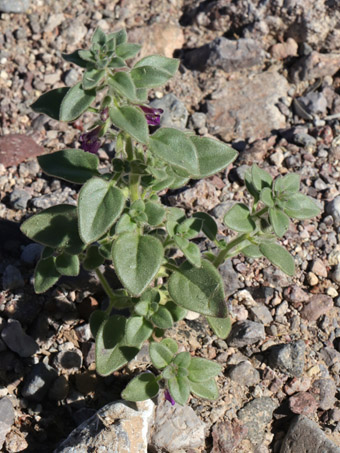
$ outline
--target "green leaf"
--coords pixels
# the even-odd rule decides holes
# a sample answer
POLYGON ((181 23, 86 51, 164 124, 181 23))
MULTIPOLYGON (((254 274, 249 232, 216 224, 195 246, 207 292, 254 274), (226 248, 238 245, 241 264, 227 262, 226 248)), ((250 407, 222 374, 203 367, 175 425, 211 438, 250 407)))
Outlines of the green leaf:
POLYGON ((213 331, 219 338, 223 339, 227 338, 231 330, 232 325, 230 317, 229 316, 225 318, 221 318, 207 317, 207 320, 210 326, 213 331))
POLYGON ((278 194, 284 193, 284 194, 288 195, 292 195, 298 192, 299 191, 300 183, 300 176, 295 173, 291 173, 293 174, 288 174, 282 177, 277 178, 274 183, 274 191, 278 194))
POLYGON ((84 242, 88 244, 98 239, 109 230, 121 213, 124 207, 125 201, 124 196, 121 190, 113 186, 111 182, 97 177, 93 177, 80 190, 78 202, 79 230, 80 235, 84 242))
POLYGON ((134 66, 134 68, 137 68, 145 66, 151 66, 163 70, 169 74, 169 78, 173 76, 177 72, 179 64, 179 60, 158 55, 152 55, 143 58, 137 62, 134 66))
POLYGON ((180 267, 178 271, 173 272, 169 280, 168 286, 170 295, 176 304, 187 309, 209 316, 224 317, 228 314, 224 299, 223 282, 221 277, 216 268, 209 261, 203 260, 201 268, 197 268, 187 262, 183 263, 180 267))
POLYGON ((260 199, 259 198, 260 191, 257 190, 254 185, 252 175, 250 170, 247 170, 244 175, 244 181, 247 189, 254 199, 255 203, 256 202, 260 199))
POLYGON ((183 238, 175 237, 175 242, 179 247, 183 253, 184 255, 191 264, 196 267, 199 268, 201 267, 201 253, 199 247, 195 244, 191 242, 189 242, 185 239, 183 238), (179 240, 186 241, 189 243, 185 246, 180 246, 179 244, 179 240))
POLYGON ((57 282, 61 275, 57 270, 55 262, 55 257, 51 257, 39 260, 36 266, 34 276, 34 288, 36 293, 38 294, 46 292, 49 289, 57 282))
POLYGON ((199 172, 199 164, 196 149, 193 144, 185 134, 178 130, 170 128, 160 128, 150 138, 150 150, 155 156, 175 167, 185 171, 187 175, 196 174, 199 172))
POLYGON ((114 38, 115 42, 116 47, 117 46, 127 41, 127 34, 125 29, 124 29, 119 30, 119 31, 111 33, 107 35, 107 41, 108 41, 113 38, 114 38))
POLYGON ((48 154, 38 156, 38 162, 44 172, 49 175, 66 180, 67 181, 78 184, 82 184, 92 177, 99 174, 98 169, 99 160, 97 156, 79 149, 67 149, 48 154))
POLYGON ((79 52, 82 49, 78 49, 76 50, 70 54, 68 54, 62 53, 62 58, 66 61, 73 63, 80 67, 85 68, 87 67, 87 61, 84 60, 80 57, 79 52))
POLYGON ((321 211, 313 199, 301 193, 298 193, 291 196, 288 200, 281 203, 282 206, 285 212, 289 217, 301 220, 312 218, 320 214, 321 211))
POLYGON ((258 258, 262 256, 263 256, 258 245, 252 244, 242 249, 242 253, 246 256, 252 258, 258 258))
POLYGON ((250 232, 254 231, 256 226, 250 215, 249 209, 246 205, 241 203, 237 203, 225 214, 224 219, 224 224, 229 228, 234 230, 238 232, 250 232))
POLYGON ((96 369, 98 373, 103 376, 106 376, 120 368, 135 357, 140 350, 136 347, 129 347, 126 343, 124 336, 126 322, 126 318, 118 315, 114 315, 100 325, 96 338, 96 369))
POLYGON ((216 223, 214 219, 208 214, 204 212, 197 212, 193 214, 193 217, 197 218, 203 221, 202 226, 202 230, 205 235, 211 240, 215 240, 218 230, 217 224, 216 223))
POLYGON ((173 358, 173 352, 167 347, 162 343, 158 343, 154 342, 150 344, 149 348, 149 352, 151 360, 153 364, 157 369, 161 369, 167 367, 165 366, 169 365, 173 358))
POLYGON ((112 107, 109 111, 110 118, 113 124, 117 127, 123 130, 129 134, 138 141, 144 144, 148 144, 149 140, 148 125, 144 114, 140 108, 129 106, 125 106, 121 107, 112 107))
POLYGON ((173 325, 173 319, 170 312, 163 306, 159 306, 158 310, 155 312, 151 318, 152 322, 158 327, 162 329, 166 329, 172 327, 173 325))
POLYGON ((82 81, 82 89, 85 90, 91 90, 97 86, 102 80, 105 76, 105 70, 101 69, 87 69, 84 73, 82 81))
POLYGON ((104 321, 108 319, 109 316, 103 311, 101 310, 95 310, 95 311, 91 313, 89 320, 90 329, 93 336, 95 338, 101 325, 104 321))
POLYGON ((81 252, 85 246, 79 237, 77 221, 77 210, 75 206, 65 204, 61 204, 47 209, 26 220, 21 226, 21 231, 28 237, 34 241, 51 248, 56 249, 62 249, 71 254, 77 254, 81 252))
POLYGON ((199 397, 204 398, 211 400, 214 400, 218 398, 219 394, 217 385, 214 379, 210 379, 210 380, 202 382, 191 382, 189 379, 190 385, 190 389, 192 393, 199 397))
POLYGON ((131 77, 129 73, 123 72, 117 72, 108 79, 108 84, 120 94, 124 96, 133 102, 137 100, 136 88, 131 77))
POLYGON ((125 333, 126 337, 126 341, 129 346, 135 346, 140 347, 151 335, 153 331, 152 324, 141 316, 134 316, 129 318, 126 325, 126 331, 125 333))
POLYGON ((190 393, 190 388, 189 381, 187 377, 182 377, 178 376, 168 380, 168 384, 170 393, 172 397, 176 402, 177 403, 181 405, 185 405, 189 397, 190 393))
POLYGON ((116 234, 120 234, 124 232, 131 232, 136 231, 137 227, 137 225, 131 218, 127 213, 124 213, 120 218, 116 225, 115 232, 116 234))
POLYGON ((272 190, 268 187, 266 187, 261 191, 260 196, 261 201, 267 206, 272 207, 274 207, 274 200, 272 194, 272 190))
POLYGON ((214 174, 222 170, 235 160, 238 154, 236 150, 217 140, 209 138, 203 137, 190 136, 190 141, 194 144, 198 158, 199 164, 198 163, 199 169, 197 173, 192 175, 195 178, 200 179, 214 174))
POLYGON ((160 225, 162 222, 164 218, 165 214, 165 208, 159 203, 151 201, 147 201, 145 205, 145 212, 147 216, 149 225, 154 226, 160 225))
POLYGON ((120 235, 113 245, 112 254, 114 266, 118 276, 124 286, 133 296, 138 296, 142 293, 155 277, 161 265, 163 259, 164 251, 162 244, 158 239, 149 235, 140 236, 137 232, 128 232, 120 235))
POLYGON ((269 211, 269 216, 270 222, 273 228, 275 233, 278 237, 282 237, 285 234, 289 227, 290 221, 288 216, 281 210, 277 208, 270 208, 269 211))
POLYGON ((293 276, 295 272, 295 267, 294 260, 288 251, 280 245, 272 243, 268 243, 262 242, 259 246, 261 252, 269 261, 280 269, 288 275, 293 276))
POLYGON ((178 345, 176 341, 171 338, 163 338, 165 339, 161 340, 161 344, 165 346, 171 351, 173 355, 177 353, 178 349, 178 345))
POLYGON ((270 174, 260 168, 255 164, 253 164, 251 169, 252 181, 256 189, 261 192, 261 190, 265 187, 271 187, 273 179, 272 178, 270 174))
POLYGON ((118 69, 124 67, 126 67, 126 63, 125 62, 122 58, 118 57, 115 57, 111 59, 108 65, 108 67, 114 69, 118 69))
POLYGON ((190 364, 188 368, 190 381, 195 382, 203 382, 208 380, 213 377, 217 376, 221 371, 221 366, 217 363, 206 359, 194 357, 191 360, 190 364))
POLYGON ((158 68, 151 66, 143 66, 135 68, 131 69, 131 76, 136 87, 139 88, 154 88, 164 84, 172 77, 168 72, 158 68))
POLYGON ((154 397, 158 394, 159 390, 159 386, 154 375, 149 372, 145 372, 136 377, 132 379, 124 390, 121 395, 124 400, 131 401, 142 401, 154 397))
POLYGON ((72 121, 76 119, 83 114, 96 98, 96 90, 91 90, 87 91, 83 90, 80 83, 76 84, 76 85, 69 89, 67 93, 63 99, 60 106, 60 111, 59 120, 68 122, 72 121))
POLYGON ((176 228, 176 234, 178 234, 182 235, 187 239, 191 239, 197 236, 201 230, 202 226, 202 220, 197 217, 193 217, 191 218, 185 219, 184 221, 179 224, 176 228))
POLYGON ((141 47, 141 45, 133 43, 121 43, 123 44, 119 44, 116 48, 116 53, 117 55, 125 60, 131 58, 132 58, 140 51, 141 47))
POLYGON ((191 361, 191 357, 190 353, 185 351, 178 354, 176 356, 173 361, 174 364, 180 367, 187 368, 189 367, 191 361))
POLYGON ((77 255, 70 255, 66 253, 64 253, 56 257, 55 263, 57 271, 62 275, 69 276, 76 276, 79 274, 80 266, 79 259, 77 255))
POLYGON ((37 99, 31 106, 34 111, 38 113, 43 113, 56 120, 60 120, 60 107, 64 98, 67 94, 71 88, 65 87, 61 88, 54 89, 44 94, 37 99))
POLYGON ((85 258, 81 265, 87 270, 91 270, 95 269, 104 263, 105 259, 101 253, 100 254, 99 249, 97 245, 92 245, 87 248, 87 249, 85 258))
POLYGON ((92 44, 98 44, 101 46, 103 46, 106 42, 106 35, 103 30, 99 27, 95 30, 91 40, 92 44))
POLYGON ((89 50, 80 50, 79 49, 78 54, 80 57, 82 59, 87 62, 91 63, 91 66, 93 66, 95 62, 95 59, 93 53, 89 50))
POLYGON ((165 305, 165 306, 169 311, 170 312, 174 322, 177 322, 182 319, 187 315, 187 310, 177 305, 173 302, 172 301, 168 301, 165 305))

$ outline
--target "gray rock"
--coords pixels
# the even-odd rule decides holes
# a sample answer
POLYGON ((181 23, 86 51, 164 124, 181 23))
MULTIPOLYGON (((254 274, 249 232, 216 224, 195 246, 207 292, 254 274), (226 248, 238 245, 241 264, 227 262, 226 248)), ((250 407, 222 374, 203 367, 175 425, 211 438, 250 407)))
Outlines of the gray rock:
POLYGON ((232 367, 232 369, 228 372, 228 376, 233 380, 237 382, 242 385, 251 386, 255 385, 260 382, 260 373, 252 366, 250 362, 246 361, 243 361, 238 364, 232 367))
POLYGON ((149 427, 153 421, 154 403, 150 400, 142 402, 136 403, 123 402, 119 401, 107 404, 87 420, 77 427, 59 447, 54 450, 54 453, 82 453, 90 450, 102 453, 113 453, 130 452, 147 453, 148 449, 148 435, 149 427))
POLYGON ((0 399, 0 450, 5 442, 6 435, 9 433, 14 422, 15 416, 14 408, 10 399, 6 397, 0 399))
POLYGON ((194 129, 200 129, 206 126, 206 114, 202 112, 195 112, 191 115, 190 120, 192 125, 194 129))
POLYGON ((281 448, 280 453, 340 453, 340 448, 330 441, 317 424, 303 415, 300 415, 294 418, 284 439, 281 448))
POLYGON ((336 53, 319 53, 314 51, 308 55, 301 58, 291 67, 290 72, 290 76, 293 82, 296 83, 302 80, 310 80, 320 78, 327 76, 331 76, 336 73, 339 69, 340 65, 340 54, 336 53))
POLYGON ((78 18, 79 19, 74 19, 70 22, 64 22, 64 29, 62 32, 62 39, 66 41, 69 45, 74 45, 82 41, 88 31, 82 19, 78 18))
POLYGON ((240 348, 244 346, 253 344, 265 338, 265 333, 263 324, 250 321, 246 320, 246 321, 237 322, 233 325, 232 330, 227 340, 228 346, 240 348))
POLYGON ((25 13, 28 9, 30 6, 30 0, 0 0, 0 12, 9 13, 25 13))
POLYGON ((14 189, 9 198, 9 200, 14 209, 18 209, 18 210, 22 209, 26 209, 28 201, 32 198, 32 195, 27 192, 27 190, 21 189, 14 189))
POLYGON ((4 328, 1 333, 1 337, 9 349, 17 353, 21 357, 29 357, 35 354, 39 348, 36 342, 29 336, 25 333, 19 321, 15 320, 9 320, 7 325, 4 328))
POLYGON ((312 389, 315 397, 318 402, 318 407, 323 410, 327 410, 333 408, 336 400, 335 396, 337 391, 335 383, 332 379, 322 378, 324 379, 317 379, 313 384, 312 389))
POLYGON ((269 325, 273 320, 273 318, 270 311, 267 307, 267 306, 263 304, 260 304, 253 307, 249 307, 250 318, 256 322, 260 322, 265 325, 269 325))
POLYGON ((332 216, 333 217, 335 226, 340 226, 340 196, 336 196, 331 202, 327 203, 326 208, 326 212, 332 216))
POLYGON ((242 69, 251 67, 259 64, 263 61, 264 53, 259 43, 252 39, 246 39, 230 40, 223 37, 218 37, 210 43, 188 53, 185 62, 190 68, 194 69, 203 70, 208 67, 221 69, 228 73, 238 71, 242 69))
POLYGON ((40 258, 42 251, 44 247, 40 244, 35 243, 31 243, 24 247, 24 248, 21 254, 20 259, 24 262, 28 264, 35 264, 40 258))
POLYGON ((228 297, 232 294, 239 289, 244 287, 244 283, 239 280, 239 275, 234 269, 231 260, 227 260, 219 267, 219 271, 221 276, 223 280, 226 297, 228 297))
POLYGON ((9 290, 23 287, 24 285, 24 281, 20 271, 18 268, 10 264, 5 268, 5 270, 3 274, 2 281, 3 289, 5 290, 9 290))
POLYGON ((183 102, 178 99, 174 94, 170 93, 159 99, 154 100, 150 103, 150 107, 163 109, 163 112, 161 116, 160 125, 162 127, 172 127, 182 129, 184 129, 186 126, 188 118, 188 112, 183 102))
POLYGON ((78 82, 79 78, 79 72, 75 69, 72 68, 65 73, 64 78, 64 79, 66 86, 70 86, 70 87, 74 85, 78 82))
POLYGON ((59 369, 70 373, 78 371, 81 368, 83 359, 81 351, 75 348, 65 348, 57 354, 54 361, 54 365, 59 369))
POLYGON ((237 79, 224 82, 221 88, 211 94, 211 99, 206 102, 207 112, 207 123, 210 133, 214 135, 219 135, 227 142, 237 139, 246 139, 251 142, 272 135, 273 130, 284 128, 286 123, 286 118, 279 110, 276 105, 280 98, 286 96, 289 88, 287 80, 282 76, 275 72, 265 72, 254 75, 250 78, 244 74, 237 79))
POLYGON ((47 394, 53 382, 57 377, 57 371, 50 366, 43 363, 39 363, 33 367, 31 371, 28 375, 24 380, 24 384, 21 393, 23 397, 29 400, 38 402, 42 401, 47 394))
POLYGON ((293 138, 295 144, 304 146, 308 147, 312 147, 316 145, 316 139, 310 135, 305 133, 299 132, 301 133, 296 133, 293 138))
POLYGON ((237 413, 239 419, 248 430, 248 437, 251 442, 255 445, 259 445, 262 441, 264 437, 266 427, 271 421, 273 412, 277 406, 277 403, 268 397, 264 397, 255 399, 248 403, 241 409, 237 413))
POLYGON ((180 406, 176 404, 173 406, 160 395, 159 399, 162 398, 156 409, 155 420, 151 437, 151 441, 150 445, 157 451, 177 452, 191 448, 196 448, 201 447, 204 443, 205 435, 204 433, 205 425, 196 414, 192 408, 188 406, 180 406))
POLYGON ((279 369, 281 372, 286 373, 292 376, 298 377, 302 375, 304 367, 305 361, 305 343, 302 339, 298 341, 274 346, 268 349, 268 362, 271 367, 279 369))
POLYGON ((304 96, 298 98, 298 100, 306 111, 311 114, 322 114, 326 112, 327 110, 327 101, 324 95, 320 92, 319 92, 312 91, 310 92, 304 96))
POLYGON ((334 270, 331 275, 332 280, 337 283, 340 284, 340 264, 337 264, 334 269, 334 270))
POLYGON ((211 210, 210 214, 214 216, 217 219, 222 222, 225 215, 232 207, 235 203, 232 201, 225 201, 221 203, 220 203, 211 210))

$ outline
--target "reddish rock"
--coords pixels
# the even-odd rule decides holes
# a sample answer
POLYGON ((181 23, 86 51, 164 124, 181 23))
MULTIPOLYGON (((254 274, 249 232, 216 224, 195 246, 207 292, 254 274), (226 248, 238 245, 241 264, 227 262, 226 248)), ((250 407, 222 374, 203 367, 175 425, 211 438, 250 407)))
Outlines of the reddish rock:
POLYGON ((270 50, 272 57, 279 60, 283 60, 289 56, 297 56, 298 46, 297 42, 292 38, 288 38, 286 42, 282 43, 278 43, 272 46, 270 50))
POLYGON ((325 265, 321 259, 314 259, 312 263, 311 272, 312 272, 318 276, 326 278, 328 274, 327 269, 325 265))
POLYGON ((310 299, 308 303, 304 307, 301 312, 301 317, 309 321, 315 321, 321 316, 327 313, 333 306, 333 301, 331 297, 326 295, 320 294, 314 294, 310 299))
POLYGON ((305 392, 310 389, 311 382, 310 378, 306 376, 307 377, 302 377, 300 378, 294 377, 284 386, 284 390, 287 395, 292 395, 297 392, 305 392))
POLYGON ((299 392, 289 398, 289 405, 290 409, 293 413, 298 414, 306 415, 313 414, 317 410, 318 404, 313 395, 307 392, 299 392))
POLYGON ((300 287, 296 285, 294 285, 287 287, 284 291, 284 298, 288 301, 292 303, 293 303, 294 307, 298 307, 300 305, 305 302, 308 302, 310 297, 308 293, 306 292, 300 287))
POLYGON ((216 423, 213 428, 212 432, 213 442, 213 446, 212 453, 228 453, 233 451, 240 443, 245 437, 247 433, 247 428, 245 427, 236 420, 232 422, 228 422, 230 421, 216 423))
POLYGON ((326 76, 331 76, 337 72, 340 68, 340 53, 333 53, 325 54, 314 51, 307 56, 300 58, 292 67, 290 72, 290 76, 293 82, 296 83, 303 80, 310 80, 318 78, 322 78, 326 76))
POLYGON ((7 167, 11 166, 15 166, 28 159, 34 157, 41 155, 45 152, 44 148, 39 145, 30 137, 25 135, 17 134, 10 134, 5 136, 0 137, 0 163, 7 167))

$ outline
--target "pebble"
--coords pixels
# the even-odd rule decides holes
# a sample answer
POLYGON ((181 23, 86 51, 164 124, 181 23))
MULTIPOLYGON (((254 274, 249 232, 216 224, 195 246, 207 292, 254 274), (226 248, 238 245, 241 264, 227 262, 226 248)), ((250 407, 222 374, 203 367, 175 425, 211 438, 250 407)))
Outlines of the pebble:
POLYGON ((248 430, 247 436, 254 446, 259 445, 263 440, 266 427, 271 421, 273 412, 276 408, 277 404, 272 398, 268 397, 263 397, 261 398, 257 398, 246 404, 243 408, 238 411, 237 415, 239 419, 248 430))
POLYGON ((64 81, 66 85, 66 86, 70 87, 74 85, 78 82, 79 78, 79 72, 75 69, 71 68, 73 69, 68 70, 64 75, 64 81))
POLYGON ((316 92, 312 91, 310 92, 304 96, 297 98, 298 100, 306 111, 311 114, 322 114, 326 113, 327 109, 327 101, 323 94, 320 92, 316 92))
POLYGON ((42 362, 34 365, 28 376, 25 377, 23 387, 21 391, 21 395, 25 398, 31 401, 39 402, 43 401, 53 383, 57 377, 57 373, 55 369, 48 365, 42 362))
POLYGON ((28 9, 30 6, 30 0, 0 0, 0 12, 9 13, 25 13, 28 9))
POLYGON ((259 322, 265 325, 269 325, 273 321, 273 317, 272 316, 269 309, 263 304, 259 304, 259 305, 252 307, 249 308, 249 313, 252 320, 256 322, 259 322))
POLYGON ((326 208, 326 212, 332 216, 334 221, 335 226, 340 226, 340 196, 336 196, 331 202, 327 203, 326 208))
POLYGON ((21 254, 20 259, 25 263, 34 265, 40 258, 42 251, 44 247, 40 244, 36 243, 31 243, 24 247, 21 254))
POLYGON ((10 202, 13 208, 17 210, 22 210, 27 208, 27 204, 28 202, 32 197, 32 195, 27 191, 23 189, 14 189, 10 196, 10 202))
POLYGON ((10 431, 15 419, 15 412, 10 398, 6 397, 0 398, 0 449, 1 449, 5 441, 6 436, 10 431))
POLYGON ((10 319, 7 324, 4 328, 1 333, 1 338, 6 344, 9 349, 17 353, 21 357, 29 357, 33 355, 37 352, 39 348, 37 343, 33 339, 25 333, 19 321, 10 319))
POLYGON ((296 414, 310 415, 316 412, 318 405, 315 398, 311 393, 305 392, 298 392, 289 398, 289 407, 292 412, 296 414))
POLYGON ((219 272, 222 277, 224 286, 225 294, 227 298, 245 285, 241 282, 239 278, 239 274, 234 270, 231 260, 226 260, 219 268, 219 272))
POLYGON ((187 123, 188 117, 188 112, 183 102, 179 99, 172 93, 168 93, 160 99, 156 99, 151 102, 150 105, 153 108, 159 108, 164 110, 161 116, 160 125, 162 127, 172 127, 181 129, 185 129, 187 123))
POLYGON ((334 407, 336 401, 336 397, 335 397, 337 390, 335 382, 331 379, 323 378, 325 379, 318 379, 314 382, 312 387, 312 391, 318 403, 318 407, 323 410, 328 410, 334 407))
POLYGON ((309 321, 315 321, 323 315, 329 312, 333 306, 333 302, 332 298, 328 295, 321 294, 317 294, 312 296, 307 304, 306 304, 301 311, 301 317, 309 321))
POLYGON ((227 342, 230 347, 235 347, 239 348, 247 345, 251 345, 265 339, 265 333, 263 324, 251 321, 246 320, 246 321, 237 322, 233 325, 232 330, 228 338, 227 337, 227 342))
POLYGON ((268 354, 268 363, 270 367, 279 369, 282 372, 289 375, 298 377, 302 375, 304 369, 305 361, 305 343, 302 339, 297 341, 286 344, 275 345, 267 350, 268 354))
POLYGON ((253 386, 260 382, 260 373, 252 366, 250 362, 246 361, 243 361, 238 364, 232 367, 228 373, 228 376, 233 380, 237 382, 241 385, 249 386, 253 386))
POLYGON ((206 114, 202 112, 195 112, 191 115, 190 120, 191 124, 194 129, 200 129, 204 127, 206 127, 206 114))
POLYGON ((332 280, 336 283, 339 284, 340 284, 340 264, 337 264, 331 275, 332 280))
POLYGON ((57 377, 54 381, 48 392, 48 399, 56 401, 60 401, 66 398, 68 394, 69 390, 69 383, 67 379, 64 375, 60 375, 62 376, 57 377))
POLYGON ((327 269, 325 265, 321 259, 314 259, 311 266, 311 272, 312 272, 318 276, 326 278, 328 274, 327 269))
POLYGON ((213 446, 212 453, 228 453, 234 451, 236 447, 240 444, 247 434, 247 430, 236 418, 232 422, 228 421, 221 421, 215 424, 212 430, 213 446))
POLYGON ((16 266, 10 264, 6 266, 6 267, 3 274, 2 281, 3 289, 6 290, 10 290, 19 288, 24 287, 25 282, 20 271, 16 266))
POLYGON ((81 351, 75 348, 69 348, 66 342, 62 346, 63 350, 59 352, 55 358, 54 363, 57 368, 61 370, 66 371, 69 373, 73 373, 77 371, 81 368, 83 359, 81 351))

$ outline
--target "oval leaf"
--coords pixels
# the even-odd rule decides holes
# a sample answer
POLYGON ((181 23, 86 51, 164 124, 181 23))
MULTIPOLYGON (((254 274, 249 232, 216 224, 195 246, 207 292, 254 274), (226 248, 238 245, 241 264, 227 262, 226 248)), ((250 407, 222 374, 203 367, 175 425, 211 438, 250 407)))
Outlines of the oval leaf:
POLYGON ((169 365, 172 360, 174 354, 173 353, 165 344, 161 343, 155 343, 155 342, 150 344, 149 348, 149 352, 151 360, 154 366, 159 369, 165 368, 168 364, 169 365))
POLYGON ((206 359, 194 357, 191 361, 188 368, 190 381, 197 382, 203 382, 208 380, 213 377, 217 376, 221 371, 221 366, 217 363, 206 359))
POLYGON ((190 388, 189 381, 187 377, 183 377, 177 376, 176 377, 169 379, 168 382, 169 390, 172 397, 176 402, 177 403, 181 405, 185 405, 189 397, 190 393, 190 388))
POLYGON ((273 264, 279 268, 289 276, 293 276, 295 272, 295 268, 294 259, 286 249, 281 246, 277 244, 271 243, 263 243, 259 245, 261 253, 273 264))
POLYGON ((146 320, 141 316, 134 316, 129 318, 126 325, 126 341, 129 346, 135 346, 139 347, 151 336, 153 329, 152 324, 146 320))
POLYGON ((210 380, 203 382, 191 382, 189 379, 190 385, 190 389, 192 393, 199 397, 211 400, 213 400, 217 399, 219 395, 218 390, 217 384, 216 384, 215 380, 211 379, 210 380))
POLYGON ((97 156, 79 149, 67 149, 48 154, 46 154, 38 157, 39 164, 44 172, 49 175, 66 180, 67 181, 78 184, 82 184, 92 177, 99 175, 98 169, 99 160, 97 156))
POLYGON ((88 181, 80 190, 78 202, 79 229, 80 235, 85 243, 90 243, 95 241, 108 231, 122 212, 125 202, 124 196, 121 190, 113 186, 111 182, 95 177, 88 181))
POLYGON ((170 295, 176 304, 189 310, 209 316, 220 317, 225 317, 227 314, 227 308, 224 299, 223 282, 221 276, 213 265, 209 261, 203 260, 201 268, 197 268, 187 262, 183 263, 178 270, 171 275, 168 286, 170 295))
POLYGON ((57 271, 62 275, 69 276, 76 276, 79 274, 80 266, 79 259, 77 255, 70 255, 66 253, 63 253, 57 257, 55 262, 57 271))
POLYGON ((278 237, 282 237, 285 234, 289 227, 290 222, 289 218, 284 212, 279 209, 275 208, 270 208, 269 211, 269 216, 270 222, 273 228, 275 233, 278 237))
POLYGON ((154 375, 148 372, 145 372, 134 378, 127 386, 124 390, 121 395, 124 400, 131 401, 143 401, 147 399, 155 397, 158 393, 159 389, 159 386, 154 375))
POLYGON ((238 232, 253 232, 256 226, 255 223, 251 218, 249 208, 245 205, 241 203, 237 203, 224 215, 224 224, 229 228, 234 230, 238 232))
POLYGON ((55 261, 55 257, 50 257, 48 258, 39 260, 36 266, 34 276, 34 289, 37 294, 43 293, 53 286, 57 282, 61 275, 56 268, 55 261))
POLYGON ((112 251, 113 262, 118 276, 125 288, 135 296, 139 296, 151 282, 156 275, 161 265, 163 259, 164 251, 162 244, 157 238, 149 235, 140 236, 137 232, 128 232, 122 234, 114 243, 112 251))
POLYGON ((219 338, 223 339, 227 338, 231 330, 232 324, 230 317, 229 316, 225 318, 221 318, 207 317, 207 320, 210 326, 213 331, 219 338))
POLYGON ((96 97, 96 90, 84 91, 82 87, 80 82, 68 90, 60 105, 60 115, 59 120, 68 122, 77 119, 92 103, 96 97))
POLYGON ((110 119, 115 126, 125 131, 138 141, 144 144, 148 144, 149 140, 148 125, 144 114, 140 108, 129 106, 124 106, 122 107, 112 107, 109 112, 110 119))
POLYGON ((60 107, 64 98, 70 89, 70 88, 66 87, 58 88, 50 91, 44 94, 37 99, 31 106, 34 111, 38 113, 43 113, 56 120, 60 120, 60 107))
POLYGON ((136 101, 136 88, 131 77, 129 73, 121 72, 117 72, 108 79, 108 84, 119 93, 127 98, 132 101, 136 101))
POLYGON ((297 194, 293 195, 286 201, 282 203, 284 211, 289 217, 301 220, 312 218, 320 214, 320 209, 317 205, 314 200, 307 196, 298 192, 297 194))

